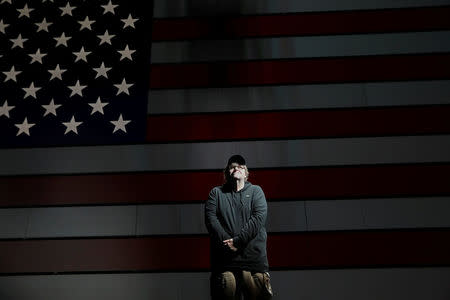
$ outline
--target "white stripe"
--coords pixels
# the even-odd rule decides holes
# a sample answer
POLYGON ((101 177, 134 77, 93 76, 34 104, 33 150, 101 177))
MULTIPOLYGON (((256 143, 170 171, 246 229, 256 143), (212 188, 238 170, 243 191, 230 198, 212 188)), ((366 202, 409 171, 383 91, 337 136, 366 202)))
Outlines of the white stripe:
POLYGON ((329 57, 397 54, 430 53, 450 52, 450 31, 440 31, 438 32, 423 32, 401 33, 346 35, 330 36, 289 37, 273 38, 260 38, 225 40, 204 40, 164 42, 152 43, 151 57, 152 63, 172 63, 218 61, 231 61, 275 59, 329 57))
POLYGON ((108 206, 64 207, 24 208, 0 209, 0 238, 25 238, 46 237, 109 236, 126 236, 135 235, 136 225, 136 206, 108 206))
POLYGON ((445 80, 435 81, 400 82, 332 84, 280 86, 252 87, 226 88, 198 89, 150 90, 148 104, 148 114, 215 112, 252 111, 302 109, 360 107, 441 104, 450 104, 450 80, 445 80))
POLYGON ((153 144, 143 145, 54 148, 19 149, 0 149, 0 175, 43 174, 66 174, 112 172, 155 171, 166 170, 192 170, 221 169, 232 154, 240 153, 246 157, 249 168, 299 167, 304 166, 349 165, 367 164, 446 162, 450 161, 450 135, 439 135, 435 136, 421 136, 321 139, 227 142, 171 144, 153 144))
POLYGON ((215 0, 202 0, 198 1, 186 0, 173 0, 169 1, 163 0, 156 0, 154 4, 154 16, 158 18, 192 16, 206 16, 246 14, 261 14, 284 13, 301 12, 324 11, 353 10, 369 9, 394 8, 446 5, 450 4, 449 0, 403 0, 399 1, 391 0, 367 0, 363 1, 345 0, 336 1, 330 0, 303 1, 293 0, 231 0, 227 1, 215 0))
MULTIPOLYGON (((0 209, 0 238, 43 238, 66 237, 123 236, 201 234, 207 233, 204 223, 204 204, 178 204, 176 205, 144 205, 112 206, 62 207, 25 208, 17 209, 10 208, 0 209)), ((390 198, 368 199, 268 202, 268 209, 267 232, 286 232, 350 230, 417 228, 450 228, 450 197, 422 197, 418 198, 390 198)))
MULTIPOLYGON (((297 271, 273 272, 272 280, 274 291, 276 291, 277 299, 297 299, 320 300, 326 299, 347 300, 377 299, 390 300, 398 300, 402 299, 415 300, 419 300, 428 299, 431 291, 433 292, 433 300, 442 300, 447 299, 449 295, 448 288, 450 281, 450 268, 439 268, 404 269, 399 268, 395 269, 364 269, 342 270, 311 270, 297 271)), ((334 249, 326 249, 330 252, 334 249)))
POLYGON ((0 276, 0 289, 7 300, 23 300, 27 299, 40 300, 91 300, 108 299, 113 300, 124 299, 143 300, 156 299, 160 300, 209 299, 209 273, 160 273, 138 274, 97 274, 63 275, 59 274, 45 275, 11 276, 0 276))
MULTIPOLYGON (((448 300, 449 294, 448 290, 450 274, 450 268, 406 268, 310 270, 280 271, 270 271, 271 283, 275 294, 274 299, 305 299, 312 300, 335 299, 357 300, 366 299, 400 300, 400 299, 417 300, 429 299, 431 292, 433 300, 448 300)), ((186 273, 181 273, 103 274, 47 275, 7 276, 0 277, 0 288, 8 300, 24 299, 43 300, 77 300, 122 299, 145 300, 151 299, 170 300, 184 300, 188 299, 209 300, 209 272, 186 273)))
POLYGON ((450 197, 428 197, 426 198, 386 198, 354 200, 337 200, 315 201, 307 201, 305 205, 307 218, 307 225, 309 231, 372 229, 426 228, 427 227, 450 227, 450 197))

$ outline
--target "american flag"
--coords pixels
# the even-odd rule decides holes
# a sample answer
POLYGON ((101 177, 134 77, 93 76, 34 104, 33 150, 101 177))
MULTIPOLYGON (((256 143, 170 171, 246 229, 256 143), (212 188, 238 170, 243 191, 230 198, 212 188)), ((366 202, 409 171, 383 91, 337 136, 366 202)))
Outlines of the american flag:
POLYGON ((0 19, 0 68, 2 73, 0 83, 0 146, 43 146, 142 142, 144 138, 150 63, 149 57, 151 8, 139 7, 127 1, 115 3, 111 1, 38 1, 6 0, 1 2, 0 19))
MULTIPOLYGON (((445 300, 449 298, 450 258, 450 121, 450 4, 448 0, 369 0, 365 1, 215 0, 156 0, 151 28, 152 41, 150 75, 144 141, 113 145, 99 140, 95 145, 40 147, 21 147, 0 149, 0 297, 7 299, 209 299, 209 242, 203 219, 203 204, 211 188, 222 183, 221 171, 230 155, 240 153, 247 159, 251 182, 262 187, 268 200, 268 252, 275 299, 374 299, 445 300)), ((74 20, 78 33, 91 34, 95 47, 113 49, 99 38, 108 28, 117 63, 133 63, 116 53, 127 45, 138 53, 138 38, 122 43, 123 33, 133 33, 144 22, 134 4, 113 0, 119 29, 109 29, 109 22, 98 32, 80 28, 79 21, 95 19, 89 12, 74 20), (131 12, 136 28, 122 27, 131 12)), ((136 83, 125 73, 107 79, 92 70, 104 62, 99 59, 86 73, 94 83, 109 81, 108 93, 117 94, 117 82, 136 83)), ((111 121, 121 114, 124 120, 132 119, 122 112, 107 120, 109 104, 104 107, 107 134, 127 136, 134 120, 115 132, 111 121)), ((54 117, 40 107, 40 118, 56 120, 66 104, 82 99, 68 88, 62 89, 67 98, 54 117)), ((12 138, 31 139, 40 123, 28 116, 31 127, 28 136, 11 123, 12 138)), ((81 137, 85 123, 78 126, 78 135, 59 122, 59 137, 81 137)), ((6 34, 20 12, 13 10, 3 18, 6 34)), ((108 1, 92 1, 100 18, 114 16, 103 11, 108 1)), ((81 49, 80 45, 68 53, 74 65, 88 66, 72 53, 81 49)), ((68 2, 56 0, 41 5, 54 5, 59 15, 68 2)), ((18 86, 23 72, 3 84, 18 86)), ((1 44, 10 49, 18 32, 1 44)), ((46 71, 49 84, 63 82, 46 71)), ((10 122, 17 107, 9 111, 10 117, 0 116, 0 121, 10 122)), ((133 84, 126 96, 129 104, 136 90, 133 84)), ((24 55, 27 65, 32 60, 27 54, 36 53, 38 46, 24 55)), ((38 103, 30 95, 18 103, 38 103)), ((16 4, 0 0, 2 9, 16 4)), ((150 37, 150 31, 142 29, 143 38, 150 37)), ((88 4, 73 0, 71 6, 88 4)), ((43 45, 39 53, 51 53, 43 45)), ((18 95, 23 98, 26 92, 18 88, 18 95)), ((93 109, 85 103, 87 116, 93 109)), ((17 63, 14 70, 26 71, 17 63)), ((12 64, 0 70, 10 72, 12 64)), ((59 44, 57 51, 69 48, 59 44)), ((94 52, 94 45, 83 49, 94 52)), ((39 4, 27 4, 36 10, 39 4)), ((36 80, 35 86, 46 87, 36 80)), ((78 78, 66 84, 72 86, 78 78)))

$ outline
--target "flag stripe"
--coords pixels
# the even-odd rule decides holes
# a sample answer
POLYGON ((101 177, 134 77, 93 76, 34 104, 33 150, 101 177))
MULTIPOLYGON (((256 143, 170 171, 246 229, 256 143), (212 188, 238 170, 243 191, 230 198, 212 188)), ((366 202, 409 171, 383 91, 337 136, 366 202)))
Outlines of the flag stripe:
MULTIPOLYGON (((0 241, 1 273, 93 272, 116 271, 147 271, 206 270, 209 266, 209 238, 205 236, 177 237, 164 237, 97 239, 0 241), (178 255, 181 248, 184 255, 178 255)), ((450 238, 450 230, 430 230, 423 231, 326 232, 268 235, 268 255, 271 259, 271 268, 279 269, 316 268, 368 267, 409 266, 450 266, 450 244, 443 242, 450 238)))
POLYGON ((212 0, 194 2, 187 0, 174 0, 169 2, 161 0, 156 0, 154 7, 154 16, 157 18, 176 17, 195 16, 203 16, 239 14, 261 14, 284 13, 303 12, 326 11, 351 10, 380 9, 390 8, 417 7, 448 5, 448 0, 415 0, 405 1, 383 0, 356 1, 350 0, 333 1, 331 0, 320 0, 309 2, 285 0, 280 0, 275 2, 271 0, 259 0, 231 1, 223 2, 212 0))
POLYGON ((377 232, 330 232, 303 234, 274 235, 269 238, 268 245, 268 255, 271 259, 271 263, 275 268, 318 267, 326 266, 330 267, 408 265, 450 265, 450 258, 448 254, 450 243, 443 242, 450 237, 450 232, 446 230, 437 231, 377 232))
POLYGON ((429 134, 439 134, 450 133, 450 106, 437 106, 421 107, 372 108, 337 110, 318 110, 242 113, 228 113, 149 116, 147 120, 147 142, 199 141, 218 140, 273 139, 316 137, 339 137, 429 134))
POLYGON ((450 13, 450 7, 426 7, 422 8, 411 8, 376 10, 303 13, 272 15, 261 15, 214 18, 188 18, 166 19, 154 19, 152 33, 153 42, 168 40, 201 39, 228 39, 248 37, 288 36, 366 33, 439 30, 450 28, 450 21, 448 17, 450 13))
POLYGON ((250 169, 263 168, 303 167, 381 164, 443 162, 450 162, 450 135, 419 136, 400 136, 344 138, 304 139, 226 142, 173 143, 112 146, 16 149, 0 149, 0 175, 6 176, 21 175, 73 174, 123 172, 186 171, 215 170, 223 168, 226 161, 232 154, 239 153, 248 158, 247 163, 250 169))
MULTIPOLYGON (((128 299, 132 296, 133 300, 162 299, 185 299, 210 300, 209 285, 210 272, 139 273, 132 273, 82 274, 60 274, 24 275, 2 276, 0 283, 0 290, 7 291, 8 299, 37 299, 41 300, 80 299, 90 300, 99 299, 128 299), (58 289, 48 287, 59 287, 58 289)), ((314 270, 283 270, 270 272, 272 285, 278 299, 291 299, 293 295, 311 300, 328 299, 339 299, 356 300, 365 299, 369 293, 373 299, 395 300, 398 295, 407 295, 409 300, 422 300, 427 298, 432 290, 434 300, 448 300, 448 286, 450 275, 450 268, 444 267, 423 267, 411 268, 385 268, 314 270)))
MULTIPOLYGON (((134 300, 161 299, 185 299, 210 300, 209 285, 209 272, 138 273, 132 273, 82 274, 49 274, 17 276, 2 276, 0 283, 0 290, 7 291, 9 299, 36 299, 37 295, 39 300, 82 299, 88 300, 101 299, 127 299, 132 296, 134 300), (61 287, 57 289, 48 287, 61 287)), ((292 270, 270 271, 271 282, 278 299, 291 299, 292 295, 313 300, 326 299, 339 299, 356 300, 365 299, 369 293, 375 299, 395 300, 396 295, 407 295, 409 300, 422 300, 427 298, 432 290, 434 300, 448 300, 448 286, 450 275, 450 268, 442 267, 423 267, 411 268, 388 268, 313 270, 292 270)))
POLYGON ((236 40, 216 40, 172 42, 161 42, 152 44, 152 63, 162 63, 232 61, 274 59, 313 58, 322 57, 338 57, 372 55, 441 53, 450 52, 450 31, 434 32, 390 33, 381 34, 359 35, 329 36, 271 38, 255 38, 236 40))
POLYGON ((253 61, 237 62, 177 64, 153 64, 152 67, 150 84, 151 88, 219 87, 227 87, 245 85, 261 85, 352 82, 439 79, 450 79, 450 54, 437 54, 435 55, 407 55, 399 56, 395 55, 379 56, 337 58, 327 58, 253 61))
POLYGON ((277 59, 357 56, 368 55, 441 53, 450 52, 450 31, 440 31, 438 32, 424 32, 390 33, 362 35, 326 36, 302 37, 265 38, 255 38, 236 40, 215 40, 152 43, 152 63, 202 62, 277 59), (203 51, 195 51, 200 48, 203 51))
MULTIPOLYGON (((58 207, 16 208, 0 208, 0 239, 83 237, 129 236, 207 234, 204 222, 204 208, 203 204, 141 205, 94 206, 58 207)), ((322 199, 311 201, 268 202, 269 215, 266 228, 268 232, 298 232, 332 230, 400 229, 411 228, 450 228, 450 197, 410 197, 406 198, 382 198, 330 200, 322 199)))
MULTIPOLYGON (((61 205, 77 205, 151 203, 181 203, 204 202, 211 187, 222 184, 222 177, 219 171, 202 172, 166 172, 60 176, 37 176, 3 177, 0 183, 0 207, 14 206, 61 205), (170 190, 168 183, 177 189, 176 194, 170 190)), ((293 200, 331 198, 346 198, 404 196, 442 196, 450 194, 449 176, 450 172, 450 164, 411 164, 409 165, 384 165, 308 168, 251 170, 251 181, 262 186, 268 199, 273 200, 291 199, 293 200)))
POLYGON ((450 81, 442 80, 429 81, 361 83, 273 86, 196 89, 150 90, 148 104, 148 114, 169 114, 178 113, 254 111, 323 108, 369 107, 378 106, 396 106, 419 105, 450 104, 450 81))

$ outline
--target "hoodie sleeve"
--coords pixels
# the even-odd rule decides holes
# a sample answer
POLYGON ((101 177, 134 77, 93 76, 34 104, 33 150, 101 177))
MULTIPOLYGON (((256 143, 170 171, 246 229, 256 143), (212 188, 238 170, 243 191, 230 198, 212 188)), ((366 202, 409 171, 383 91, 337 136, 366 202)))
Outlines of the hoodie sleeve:
POLYGON ((256 237, 261 228, 265 226, 267 215, 267 204, 265 196, 263 191, 259 186, 255 186, 253 204, 250 218, 241 230, 237 236, 233 238, 233 243, 235 247, 239 249, 245 247, 250 241, 256 237))
POLYGON ((218 219, 217 214, 217 188, 211 189, 211 191, 205 205, 205 224, 209 233, 212 238, 216 240, 221 244, 224 240, 232 238, 223 228, 218 219))

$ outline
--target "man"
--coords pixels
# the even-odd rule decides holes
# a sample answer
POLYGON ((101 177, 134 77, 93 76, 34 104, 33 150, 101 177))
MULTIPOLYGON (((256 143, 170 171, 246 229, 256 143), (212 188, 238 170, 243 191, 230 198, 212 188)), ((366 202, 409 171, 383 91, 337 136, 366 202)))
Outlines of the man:
POLYGON ((241 155, 233 155, 229 159, 224 171, 225 182, 222 186, 214 187, 211 191, 205 205, 205 223, 210 235, 211 263, 212 272, 211 277, 211 295, 213 300, 220 299, 241 299, 241 293, 245 299, 270 299, 272 294, 268 269, 268 263, 266 249, 266 243, 267 235, 265 227, 267 212, 267 204, 262 188, 247 181, 249 174, 245 160, 241 155))

